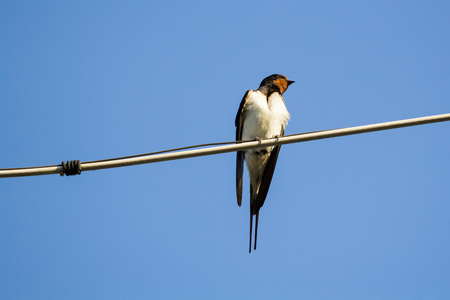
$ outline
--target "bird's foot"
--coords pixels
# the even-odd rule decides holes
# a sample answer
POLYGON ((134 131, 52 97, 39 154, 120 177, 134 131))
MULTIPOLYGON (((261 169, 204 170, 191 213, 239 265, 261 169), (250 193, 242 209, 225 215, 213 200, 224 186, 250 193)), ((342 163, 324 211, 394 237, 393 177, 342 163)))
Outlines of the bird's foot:
POLYGON ((280 135, 274 135, 272 138, 276 139, 277 143, 278 142, 280 137, 282 136, 280 135))
POLYGON ((260 142, 264 139, 263 138, 257 137, 254 139, 252 140, 254 141, 258 141, 256 142, 262 143, 260 142))

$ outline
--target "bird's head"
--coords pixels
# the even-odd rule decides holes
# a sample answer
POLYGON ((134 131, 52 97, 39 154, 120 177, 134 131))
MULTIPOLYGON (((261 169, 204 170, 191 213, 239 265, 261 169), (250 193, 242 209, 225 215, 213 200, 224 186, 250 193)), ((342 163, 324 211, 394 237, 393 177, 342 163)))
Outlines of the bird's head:
POLYGON ((278 92, 282 94, 287 90, 288 86, 295 82, 295 81, 288 80, 286 76, 278 74, 274 74, 269 76, 264 79, 263 80, 260 85, 260 89, 262 88, 266 89, 270 92, 278 92))

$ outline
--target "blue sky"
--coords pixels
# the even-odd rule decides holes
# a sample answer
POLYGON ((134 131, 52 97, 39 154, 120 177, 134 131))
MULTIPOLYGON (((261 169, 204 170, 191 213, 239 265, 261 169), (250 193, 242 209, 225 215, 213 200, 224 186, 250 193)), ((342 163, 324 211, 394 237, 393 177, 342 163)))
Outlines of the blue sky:
MULTIPOLYGON (((257 250, 248 254, 248 180, 245 172, 243 208, 235 204, 235 153, 122 168, 86 172, 70 178, 56 175, 0 179, 0 299, 446 299, 450 298, 450 196, 449 122, 283 146, 266 203, 261 210, 257 250)), ((0 59, 0 168, 26 167, 58 164, 65 159, 96 160, 203 143, 234 140, 234 117, 245 90, 257 88, 263 77, 278 72, 296 81, 284 95, 291 118, 286 134, 369 124, 450 112, 450 5, 448 1, 180 1, 176 2, 128 1, 1 1, 0 6, 0 36, 2 43, 0 59)))

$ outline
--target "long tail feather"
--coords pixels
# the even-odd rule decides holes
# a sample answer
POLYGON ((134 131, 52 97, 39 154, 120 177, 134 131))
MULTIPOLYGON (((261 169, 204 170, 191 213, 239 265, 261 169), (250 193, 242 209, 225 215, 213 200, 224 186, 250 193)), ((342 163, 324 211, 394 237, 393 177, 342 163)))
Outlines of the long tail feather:
POLYGON ((250 212, 250 231, 249 246, 249 253, 251 253, 252 239, 252 231, 253 217, 251 209, 250 212))
POLYGON ((256 212, 255 227, 255 237, 254 246, 254 250, 256 250, 257 242, 257 236, 258 226, 259 210, 256 212))

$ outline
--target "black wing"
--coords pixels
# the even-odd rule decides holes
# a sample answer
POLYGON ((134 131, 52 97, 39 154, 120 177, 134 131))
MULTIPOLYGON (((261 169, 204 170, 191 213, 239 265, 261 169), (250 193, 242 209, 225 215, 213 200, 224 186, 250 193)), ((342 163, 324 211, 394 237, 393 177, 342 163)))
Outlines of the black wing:
MULTIPOLYGON (((253 208, 251 206, 251 223, 252 221, 252 214, 256 215, 255 226, 255 237, 254 248, 256 251, 257 240, 257 236, 259 216, 259 210, 263 205, 265 201, 271 182, 274 172, 277 160, 281 146, 278 145, 273 148, 263 173, 261 182, 258 193, 256 197, 255 204, 253 208)), ((282 136, 284 133, 284 128, 283 128, 280 135, 282 136)), ((250 235, 250 252, 251 250, 251 233, 250 235)))
MULTIPOLYGON (((281 145, 276 145, 278 146, 274 146, 263 173, 262 179, 256 200, 254 214, 257 214, 264 203, 269 189, 274 172, 281 145)), ((284 135, 284 127, 280 134, 280 136, 284 135)))
MULTIPOLYGON (((243 175, 244 155, 245 151, 237 151, 236 168, 236 193, 238 206, 241 206, 242 200, 242 187, 243 175)), ((242 141, 242 135, 244 112, 245 106, 250 95, 253 90, 248 90, 244 96, 240 104, 236 117, 235 121, 236 131, 236 141, 242 141)))

